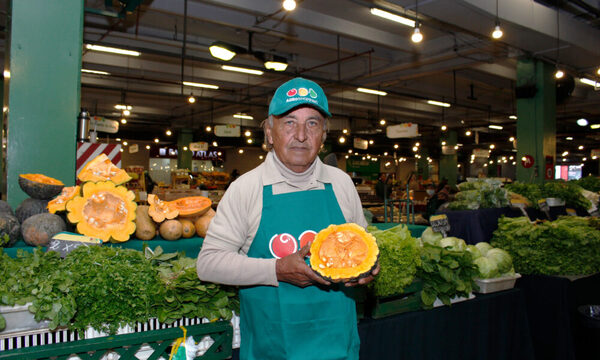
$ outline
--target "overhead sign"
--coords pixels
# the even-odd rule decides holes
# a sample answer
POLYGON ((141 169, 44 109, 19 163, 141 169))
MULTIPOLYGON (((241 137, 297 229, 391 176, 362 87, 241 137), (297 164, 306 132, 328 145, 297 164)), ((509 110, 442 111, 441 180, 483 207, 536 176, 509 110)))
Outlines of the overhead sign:
POLYGON ((129 146, 129 153, 137 153, 139 150, 139 145, 137 144, 133 144, 129 146))
POLYGON ((355 137, 353 140, 353 144, 354 148, 365 150, 369 149, 368 148, 368 141, 364 139, 358 138, 355 137))
MULTIPOLYGON (((225 153, 222 151, 214 148, 208 149, 210 150, 191 151, 193 161, 194 160, 212 160, 225 161, 225 153)), ((150 151, 150 158, 178 158, 178 149, 175 147, 159 147, 161 148, 152 147, 150 151)))
POLYGON ((522 166, 525 168, 531 168, 534 164, 534 158, 530 155, 524 155, 521 160, 522 166))
POLYGON ((192 151, 207 151, 208 149, 208 143, 206 142, 193 142, 189 144, 189 149, 192 151))
POLYGON ((473 149, 473 151, 472 153, 474 157, 479 157, 488 158, 489 156, 489 150, 485 149, 473 149))
POLYGON ((408 123, 403 123, 401 124, 393 125, 386 127, 386 134, 388 138, 410 138, 418 136, 418 124, 408 123))
POLYGON ((107 119, 102 117, 96 116, 92 116, 89 121, 89 129, 92 130, 109 133, 117 133, 119 128, 119 122, 117 121, 107 119))
POLYGON ((240 137, 241 135, 241 127, 237 125, 233 125, 229 124, 227 125, 215 125, 214 128, 214 132, 216 136, 223 137, 240 137))

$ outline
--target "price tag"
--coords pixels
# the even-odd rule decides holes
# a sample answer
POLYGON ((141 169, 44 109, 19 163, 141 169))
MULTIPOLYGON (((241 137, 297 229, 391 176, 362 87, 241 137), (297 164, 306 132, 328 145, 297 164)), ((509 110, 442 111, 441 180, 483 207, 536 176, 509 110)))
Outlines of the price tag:
POLYGON ((450 225, 447 217, 444 213, 439 215, 435 215, 430 217, 430 223, 433 231, 441 233, 443 237, 447 237, 447 233, 450 229, 450 225))
POLYGON ((575 210, 571 208, 566 208, 566 211, 567 215, 572 216, 577 216, 577 214, 575 210))
POLYGON ((525 209, 526 208, 526 204, 523 200, 517 199, 511 199, 510 202, 511 207, 515 209, 519 209, 523 215, 524 216, 529 219, 530 223, 531 221, 531 220, 525 209))
POLYGON ((100 239, 78 234, 67 232, 61 232, 53 236, 48 245, 46 251, 57 251, 63 259, 67 254, 76 248, 82 246, 102 246, 102 240, 100 239))
POLYGON ((549 211, 550 209, 548 204, 546 200, 545 199, 541 199, 539 200, 538 201, 538 205, 541 211, 545 213, 548 219, 550 220, 551 218, 549 211))

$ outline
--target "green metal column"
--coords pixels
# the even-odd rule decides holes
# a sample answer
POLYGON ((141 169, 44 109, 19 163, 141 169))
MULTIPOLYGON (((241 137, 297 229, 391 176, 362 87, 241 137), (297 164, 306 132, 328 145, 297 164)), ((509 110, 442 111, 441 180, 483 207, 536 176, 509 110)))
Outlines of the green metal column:
POLYGON ((192 170, 192 153, 189 149, 189 145, 193 140, 193 130, 189 129, 183 129, 179 132, 177 145, 178 147, 178 152, 177 165, 178 169, 185 169, 192 170), (186 151, 183 149, 185 146, 188 150, 186 151))
POLYGON ((517 160, 516 179, 521 182, 536 183, 543 183, 548 168, 552 172, 548 177, 553 178, 556 148, 556 95, 554 74, 555 66, 539 60, 523 59, 517 62, 517 87, 521 86, 525 87, 535 85, 536 92, 533 97, 517 99, 517 160), (521 160, 527 156, 533 157, 533 165, 529 168, 524 167, 521 160))
POLYGON ((23 173, 41 173, 61 180, 68 186, 74 184, 75 178, 77 118, 80 105, 80 79, 82 48, 83 20, 83 0, 48 1, 44 0, 20 0, 11 2, 10 53, 9 67, 10 75, 8 91, 8 112, 7 187, 8 201, 13 208, 28 196, 19 189, 18 176, 23 173))
MULTIPOLYGON (((446 155, 442 154, 440 157, 439 170, 440 177, 440 181, 444 178, 446 178, 449 185, 456 185, 457 178, 458 174, 458 169, 457 156, 456 151, 450 155, 446 155)), ((457 131, 448 131, 447 134, 442 136, 442 139, 445 140, 447 146, 452 149, 457 145, 457 131)))
POLYGON ((423 148, 419 151, 419 156, 420 154, 421 158, 417 159, 417 175, 420 175, 422 180, 426 180, 429 179, 430 174, 429 173, 429 163, 427 159, 429 156, 429 152, 427 148, 423 148))
MULTIPOLYGON (((5 193, 6 195, 5 172, 4 163, 4 159, 5 149, 2 147, 0 147, 0 190, 1 198, 5 200, 6 198, 5 193)), ((3 74, 0 78, 0 108, 4 109, 5 102, 4 95, 4 86, 5 84, 4 77, 3 74)), ((4 139, 5 134, 4 133, 4 119, 5 113, 3 109, 0 115, 0 132, 2 132, 0 139, 4 139)))

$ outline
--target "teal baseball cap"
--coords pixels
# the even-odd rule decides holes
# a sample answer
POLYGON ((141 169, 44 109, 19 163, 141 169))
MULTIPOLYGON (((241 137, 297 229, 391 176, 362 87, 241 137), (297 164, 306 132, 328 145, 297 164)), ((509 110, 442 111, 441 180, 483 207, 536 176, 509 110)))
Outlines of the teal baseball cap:
POLYGON ((286 82, 278 87, 270 103, 269 110, 269 115, 279 116, 286 113, 294 108, 303 105, 311 106, 323 113, 328 117, 332 116, 329 111, 327 98, 323 90, 318 84, 313 81, 299 77, 297 77, 286 82))

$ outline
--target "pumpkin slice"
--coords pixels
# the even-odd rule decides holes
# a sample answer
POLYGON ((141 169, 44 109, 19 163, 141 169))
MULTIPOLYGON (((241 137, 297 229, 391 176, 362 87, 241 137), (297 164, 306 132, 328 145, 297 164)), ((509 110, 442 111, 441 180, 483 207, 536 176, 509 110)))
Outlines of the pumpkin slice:
POLYGON ((148 194, 147 199, 149 205, 148 214, 155 222, 160 223, 166 219, 168 220, 176 218, 179 214, 178 210, 170 207, 168 202, 164 201, 160 199, 154 194, 148 194))
POLYGON ((185 197, 181 198, 168 202, 168 207, 171 209, 176 209, 181 217, 195 217, 200 216, 207 212, 211 207, 212 203, 210 199, 206 197, 200 196, 192 196, 190 197, 185 197))
POLYGON ((20 174, 18 182, 21 189, 31 197, 36 199, 47 200, 52 198, 61 192, 64 186, 64 185, 61 181, 42 174, 20 174))
POLYGON ((325 229, 321 230, 315 237, 310 249, 311 256, 310 261, 311 268, 321 276, 326 279, 333 282, 343 282, 352 281, 362 277, 368 276, 376 266, 379 254, 379 250, 374 236, 367 232, 359 225, 352 223, 338 225, 331 225, 325 229))
POLYGON ((125 170, 119 168, 113 164, 106 154, 100 154, 100 155, 88 162, 76 177, 82 182, 92 182, 105 181, 109 180, 118 185, 122 184, 132 179, 125 170))
POLYGON ((136 227, 135 225, 136 211, 135 194, 131 191, 127 190, 124 186, 116 186, 112 181, 103 181, 94 183, 90 182, 85 183, 82 188, 82 195, 77 196, 67 203, 68 219, 71 223, 77 224, 77 231, 81 234, 99 238, 106 242, 112 239, 117 242, 123 242, 129 240, 131 234, 135 232, 136 227))
POLYGON ((73 186, 71 187, 64 187, 61 192, 57 197, 52 200, 48 202, 47 207, 48 211, 53 214, 59 211, 65 211, 67 202, 74 198, 74 197, 80 193, 80 186, 73 186))

